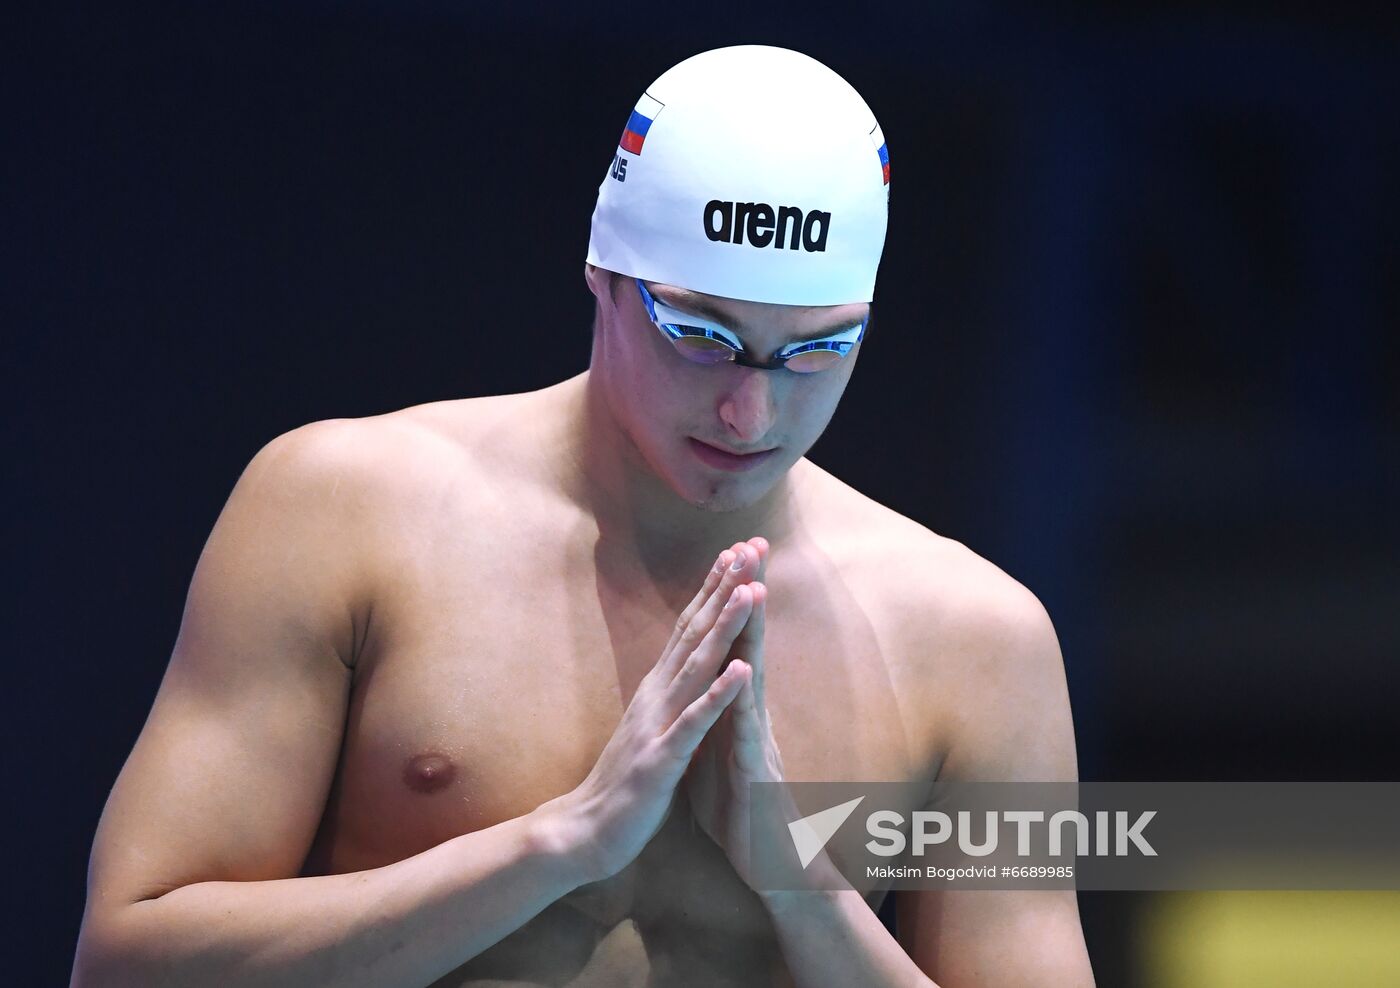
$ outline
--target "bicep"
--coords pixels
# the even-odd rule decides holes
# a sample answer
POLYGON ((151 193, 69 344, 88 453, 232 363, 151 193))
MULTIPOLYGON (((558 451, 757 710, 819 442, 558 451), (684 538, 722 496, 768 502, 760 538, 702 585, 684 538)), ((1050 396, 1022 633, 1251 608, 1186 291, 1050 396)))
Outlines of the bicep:
POLYGON ((918 967, 943 988, 1083 988, 1094 984, 1073 890, 935 890, 905 890, 896 893, 897 926, 900 943, 918 967))
POLYGON ((175 647, 149 717, 113 789, 97 832, 89 875, 90 908, 105 903, 120 906, 204 880, 247 881, 291 877, 298 872, 317 827, 338 756, 349 689, 348 651, 353 641, 351 606, 346 589, 354 567, 335 529, 345 514, 327 500, 349 466, 336 436, 337 423, 317 423, 274 440, 253 459, 228 500, 196 566, 175 647))
POLYGON ((954 719, 947 732, 948 750, 939 772, 939 781, 996 782, 1026 781, 1071 782, 1078 778, 1074 732, 1062 654, 1051 619, 1038 599, 1021 585, 1013 584, 980 608, 960 636, 951 666, 956 669, 956 706, 944 714, 954 719))
MULTIPOLYGON (((1004 584, 980 606, 971 609, 951 664, 958 669, 957 701, 946 757, 939 771, 939 782, 1071 782, 1078 779, 1073 728, 1063 660, 1051 619, 1035 595, 1015 582, 1004 584)), ((1073 890, 975 890, 933 889, 897 892, 897 926, 901 943, 919 967, 941 986, 1081 986, 1094 984, 1073 890)))

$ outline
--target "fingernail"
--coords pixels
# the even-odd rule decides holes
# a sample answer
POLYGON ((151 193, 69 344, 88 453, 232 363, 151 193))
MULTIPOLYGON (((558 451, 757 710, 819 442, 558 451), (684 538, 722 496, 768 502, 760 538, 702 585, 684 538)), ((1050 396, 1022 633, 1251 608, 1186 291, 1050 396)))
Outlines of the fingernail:
POLYGON ((743 552, 738 553, 734 562, 731 567, 731 570, 736 572, 742 569, 746 562, 746 556, 743 552))
POLYGON ((714 572, 722 572, 725 566, 724 561, 724 553, 721 553, 714 564, 714 572))

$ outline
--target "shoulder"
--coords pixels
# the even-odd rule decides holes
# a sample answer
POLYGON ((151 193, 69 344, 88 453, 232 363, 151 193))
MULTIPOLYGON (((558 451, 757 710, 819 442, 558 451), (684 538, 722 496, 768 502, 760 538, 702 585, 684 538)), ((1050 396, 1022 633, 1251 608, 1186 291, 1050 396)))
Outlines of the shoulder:
MULTIPOLYGON (((368 613, 391 592, 394 577, 428 559, 444 528, 464 532, 481 513, 483 501, 499 483, 488 485, 477 482, 491 454, 473 437, 488 431, 481 424, 490 417, 493 403, 472 399, 416 406, 370 417, 317 420, 283 432, 265 443, 244 467, 207 541, 196 583, 217 586, 225 598, 235 586, 247 586, 249 595, 294 597, 308 624, 340 627, 366 627, 368 613), (348 610, 354 622, 340 620, 348 610)), ((356 650, 349 643, 337 642, 343 657, 356 650)))
POLYGON ((351 510, 414 504, 441 495, 445 485, 459 486, 464 475, 492 466, 490 421, 504 410, 502 406, 525 396, 512 395, 431 402, 368 417, 316 420, 273 437, 253 458, 240 481, 278 488, 290 496, 320 497, 323 508, 332 501, 351 510))
POLYGON ((1062 654, 1051 618, 1033 591, 962 543, 939 534, 843 485, 826 493, 827 506, 839 510, 827 519, 826 547, 874 625, 879 628, 901 686, 913 691, 947 757, 944 775, 986 779, 1066 779, 1075 776, 1074 743, 1062 654))
POLYGON ((850 581, 897 630, 914 640, 981 645, 984 657, 999 651, 996 644, 1054 634, 1047 613, 1035 594, 1012 576, 959 541, 943 535, 865 495, 824 472, 820 482, 820 524, 811 526, 824 549, 835 559, 850 581))
POLYGON ((479 486, 463 480, 474 473, 470 423, 480 417, 480 411, 449 407, 457 402, 439 402, 361 418, 339 418, 313 421, 277 435, 260 448, 243 469, 221 517, 225 528, 236 520, 245 536, 314 554, 327 571, 335 568, 371 573, 394 543, 434 518, 445 500, 457 501, 479 486))

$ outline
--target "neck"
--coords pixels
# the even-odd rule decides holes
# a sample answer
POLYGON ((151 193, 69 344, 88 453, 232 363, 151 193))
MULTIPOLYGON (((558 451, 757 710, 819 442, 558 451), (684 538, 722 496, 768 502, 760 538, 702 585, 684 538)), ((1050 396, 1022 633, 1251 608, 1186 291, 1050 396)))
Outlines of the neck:
POLYGON ((587 371, 551 389, 556 392, 563 430, 558 442, 556 463, 563 469, 562 486, 571 498, 596 519, 600 540, 613 548, 636 555, 644 564, 673 572, 688 582, 697 566, 702 574, 719 552, 748 537, 762 536, 777 547, 794 529, 797 515, 795 474, 801 469, 803 460, 754 503, 731 511, 714 511, 685 501, 655 474, 613 416, 601 388, 593 384, 587 371))

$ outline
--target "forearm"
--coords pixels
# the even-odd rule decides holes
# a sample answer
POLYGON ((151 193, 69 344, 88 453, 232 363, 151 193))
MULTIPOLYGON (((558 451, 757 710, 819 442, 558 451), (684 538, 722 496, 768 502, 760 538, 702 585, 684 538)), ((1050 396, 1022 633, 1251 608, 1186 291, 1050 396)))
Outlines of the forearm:
POLYGON ((831 985, 859 985, 871 988, 937 988, 936 984, 919 969, 857 892, 850 889, 835 891, 773 892, 762 897, 772 920, 786 964, 798 988, 820 988, 831 985))
POLYGON ((91 902, 73 976, 73 986, 256 986, 422 988, 497 942, 586 880, 568 826, 547 805, 534 813, 448 841, 408 859, 371 870, 339 875, 252 882, 205 882, 179 888, 155 899, 128 904, 104 912, 103 903, 91 902))

